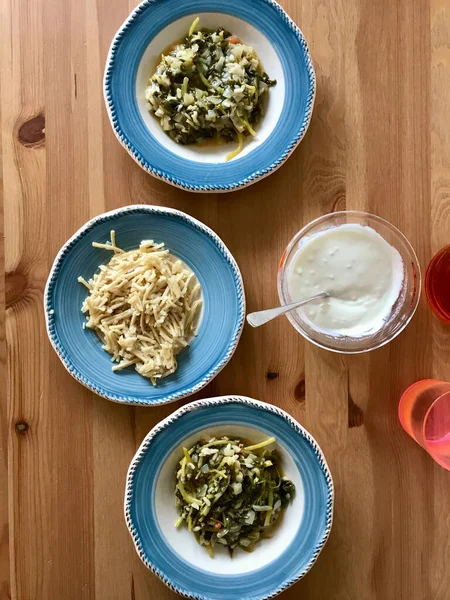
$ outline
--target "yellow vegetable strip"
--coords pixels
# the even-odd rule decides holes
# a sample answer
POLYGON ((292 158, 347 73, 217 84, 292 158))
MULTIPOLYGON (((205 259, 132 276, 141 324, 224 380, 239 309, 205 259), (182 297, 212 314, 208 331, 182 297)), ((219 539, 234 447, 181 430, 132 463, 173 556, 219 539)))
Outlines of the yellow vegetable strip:
POLYGON ((271 437, 260 443, 245 447, 242 451, 249 452, 263 448, 275 442, 276 438, 275 437, 271 437))
POLYGON ((196 28, 199 23, 200 20, 198 16, 193 22, 189 30, 188 37, 192 36, 196 28))
POLYGON ((236 131, 238 139, 238 148, 226 156, 226 161, 230 161, 242 152, 244 141, 244 137, 242 133, 237 130, 236 131))

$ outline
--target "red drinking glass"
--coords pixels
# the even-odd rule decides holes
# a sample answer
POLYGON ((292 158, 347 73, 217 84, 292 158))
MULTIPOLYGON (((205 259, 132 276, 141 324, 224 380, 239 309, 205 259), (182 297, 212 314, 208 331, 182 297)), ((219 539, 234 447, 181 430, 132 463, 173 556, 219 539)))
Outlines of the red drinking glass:
POLYGON ((445 469, 450 470, 450 383, 429 379, 416 382, 406 390, 400 400, 398 412, 401 423, 406 432, 429 453, 434 460, 445 469))
POLYGON ((428 267, 425 279, 425 289, 428 300, 434 312, 445 322, 450 323, 450 244, 440 250, 431 261, 428 267))

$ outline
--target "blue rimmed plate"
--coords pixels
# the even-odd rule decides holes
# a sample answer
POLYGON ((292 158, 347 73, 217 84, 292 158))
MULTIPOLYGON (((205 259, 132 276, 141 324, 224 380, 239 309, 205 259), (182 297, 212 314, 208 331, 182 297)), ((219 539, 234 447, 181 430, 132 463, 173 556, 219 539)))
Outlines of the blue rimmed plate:
POLYGON ((139 205, 119 209, 99 216, 86 223, 62 248, 56 258, 47 281, 44 297, 44 306, 49 339, 67 370, 81 383, 103 397, 117 402, 148 406, 172 402, 194 393, 209 383, 229 361, 237 346, 243 328, 245 312, 245 297, 240 271, 232 255, 217 235, 202 223, 182 212, 167 208, 139 205), (164 243, 170 251, 185 262, 195 273, 202 287, 203 299, 203 311, 197 335, 189 347, 177 356, 178 368, 175 373, 159 381, 157 387, 153 387, 148 379, 141 376, 131 367, 115 373, 111 369, 111 356, 103 350, 101 341, 93 330, 83 329, 85 318, 80 309, 88 291, 76 280, 81 274, 87 281, 98 269, 99 265, 108 261, 112 255, 109 251, 92 247, 92 242, 108 242, 111 228, 115 230, 117 242, 124 250, 136 248, 143 239, 150 239, 164 243))
POLYGON ((314 438, 297 422, 281 409, 246 397, 230 396, 193 402, 179 409, 156 426, 146 437, 130 465, 127 478, 125 498, 125 516, 128 527, 141 560, 170 587, 181 595, 197 600, 261 600, 273 597, 303 577, 313 565, 327 540, 332 526, 334 497, 332 477, 322 452, 314 438), (296 491, 293 502, 287 507, 282 520, 270 539, 262 539, 251 554, 237 551, 231 559, 225 549, 216 551, 214 559, 210 558, 205 549, 199 546, 187 528, 175 529, 174 524, 177 518, 174 493, 176 465, 182 455, 182 447, 194 443, 204 435, 230 435, 257 442, 275 435, 285 475, 295 483, 296 491))
POLYGON ((232 191, 249 185, 273 172, 288 158, 305 134, 312 115, 316 85, 314 70, 304 36, 298 27, 274 0, 144 0, 131 14, 116 34, 107 59, 104 81, 104 97, 113 129, 118 139, 136 161, 149 173, 183 189, 199 192, 223 192, 232 191), (212 147, 182 146, 171 140, 161 129, 157 120, 148 113, 144 93, 149 78, 162 51, 169 45, 185 36, 193 20, 199 15, 201 26, 215 28, 221 25, 254 47, 269 76, 277 80, 277 85, 270 89, 267 111, 258 127, 256 137, 246 142, 243 152, 230 162, 225 162, 225 155, 235 147, 228 145, 212 147))

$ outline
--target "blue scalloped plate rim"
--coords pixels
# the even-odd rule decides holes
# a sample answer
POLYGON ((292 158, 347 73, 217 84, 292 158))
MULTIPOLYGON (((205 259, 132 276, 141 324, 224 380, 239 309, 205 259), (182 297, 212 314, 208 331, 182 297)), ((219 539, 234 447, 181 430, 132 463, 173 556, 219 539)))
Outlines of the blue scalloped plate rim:
POLYGON ((328 539, 332 528, 334 504, 334 486, 331 473, 321 448, 311 434, 286 412, 275 406, 243 396, 232 395, 195 401, 181 407, 153 428, 145 438, 130 465, 127 476, 124 504, 125 519, 136 550, 142 562, 170 588, 182 596, 195 600, 267 600, 273 598, 301 579, 312 568, 328 539), (311 521, 307 528, 309 538, 298 540, 305 533, 301 525, 293 540, 277 559, 262 568, 240 575, 212 575, 210 571, 200 570, 187 563, 168 545, 159 528, 155 511, 154 491, 149 490, 148 486, 154 486, 163 463, 177 445, 191 434, 216 425, 226 426, 234 423, 258 429, 275 436, 277 440, 288 448, 299 469, 308 465, 308 484, 305 488, 305 513, 302 521, 311 521), (146 539, 142 532, 146 526, 151 528, 151 539, 146 539), (308 543, 307 556, 302 555, 308 543), (310 524, 314 518, 314 527, 310 524))
MULTIPOLYGON (((227 364, 236 350, 245 323, 246 305, 242 277, 235 259, 217 234, 198 220, 178 210, 156 206, 133 205, 108 212, 93 218, 80 228, 61 248, 51 268, 44 292, 44 310, 48 337, 56 353, 67 370, 77 381, 100 396, 115 402, 141 406, 152 406, 171 403, 196 393, 208 384, 227 364), (78 298, 68 310, 60 311, 56 308, 58 297, 62 295, 59 282, 61 270, 65 268, 65 263, 78 243, 91 243, 91 238, 98 226, 107 225, 108 233, 100 239, 109 237, 109 230, 113 225, 117 228, 122 218, 154 215, 178 222, 184 226, 183 236, 192 231, 193 243, 196 235, 205 240, 205 251, 214 253, 221 270, 217 275, 220 279, 219 284, 226 276, 227 291, 221 290, 220 294, 227 298, 230 313, 225 333, 215 334, 221 345, 213 361, 198 376, 190 375, 195 368, 195 346, 202 343, 203 325, 208 323, 206 316, 201 321, 197 337, 193 340, 190 347, 179 355, 179 368, 174 374, 161 380, 155 389, 149 381, 130 368, 119 374, 110 371, 109 355, 102 349, 100 341, 92 330, 82 330, 83 317, 81 311, 82 297, 78 298), (78 323, 69 326, 76 335, 85 335, 89 352, 93 352, 95 361, 104 361, 108 366, 108 374, 104 375, 107 385, 99 379, 101 375, 87 376, 73 358, 76 354, 67 335, 61 335, 58 325, 59 312, 65 312, 65 319, 75 319, 78 323), (117 385, 121 391, 135 381, 143 393, 111 392, 111 386, 117 385), (186 371, 192 379, 186 383, 186 371)), ((202 281, 201 269, 195 269, 201 281, 205 303, 207 304, 207 280, 202 281)), ((77 273, 89 278, 101 263, 108 259, 106 255, 96 262, 93 272, 77 273)), ((218 314, 213 295, 209 312, 218 314)), ((145 236, 135 240, 131 247, 136 247, 145 236)), ((117 239, 120 246, 120 230, 116 230, 117 239)), ((184 245, 186 237, 180 238, 179 245, 184 245)), ((198 259, 201 264, 205 262, 203 256, 198 259)), ((222 311, 220 321, 224 320, 222 311)), ((210 329, 214 328, 214 320, 210 329)), ((82 289, 81 284, 75 283, 82 289)))
POLYGON ((150 174, 175 186, 194 192, 229 192, 248 186, 269 175, 281 166, 292 153, 303 138, 311 120, 316 90, 316 76, 306 40, 300 29, 275 0, 148 0, 144 0, 129 16, 119 29, 112 42, 106 63, 104 78, 104 98, 111 124, 116 137, 136 162, 150 174), (222 12, 244 20, 262 32, 275 48, 281 61, 286 81, 285 101, 280 119, 270 137, 242 159, 221 164, 219 169, 214 169, 214 182, 210 181, 212 163, 200 163, 182 158, 167 150, 151 135, 139 114, 135 93, 135 79, 140 58, 153 37, 170 23, 186 15, 202 12, 222 12), (126 48, 133 44, 133 50, 126 48))

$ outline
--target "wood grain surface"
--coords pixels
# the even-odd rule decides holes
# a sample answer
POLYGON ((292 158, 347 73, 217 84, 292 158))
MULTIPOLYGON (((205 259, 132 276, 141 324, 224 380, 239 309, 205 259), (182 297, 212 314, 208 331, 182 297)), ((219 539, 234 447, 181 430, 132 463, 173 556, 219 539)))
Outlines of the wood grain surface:
MULTIPOLYGON (((0 600, 171 600, 178 597, 140 564, 125 527, 122 509, 125 473, 135 450, 149 429, 181 404, 152 409, 121 407, 97 397, 69 377, 51 348, 45 333, 42 300, 48 270, 60 246, 91 216, 132 203, 155 204, 178 208, 205 222, 225 240, 241 267, 250 311, 277 304, 276 275, 279 258, 292 235, 314 217, 341 209, 363 209, 379 214, 398 226, 415 245, 423 269, 437 249, 450 242, 450 0, 284 0, 283 5, 307 36, 317 73, 318 94, 311 126, 301 146, 277 173, 246 190, 225 195, 193 195, 151 178, 136 165, 114 138, 103 103, 101 85, 105 59, 113 34, 136 3, 132 0, 0 0, 1 181, 4 237, 0 235, 0 419, 0 600)), ((245 329, 240 346, 228 367, 197 398, 237 392, 283 407, 308 428, 322 446, 334 476, 336 491, 335 520, 330 540, 310 574, 283 595, 286 600, 447 600, 450 596, 450 473, 440 468, 401 430, 396 414, 398 400, 404 388, 419 378, 434 377, 450 381, 450 331, 433 316, 423 297, 418 313, 405 332, 387 347, 370 354, 348 358, 322 351, 304 342, 283 318, 257 330, 245 329)))

